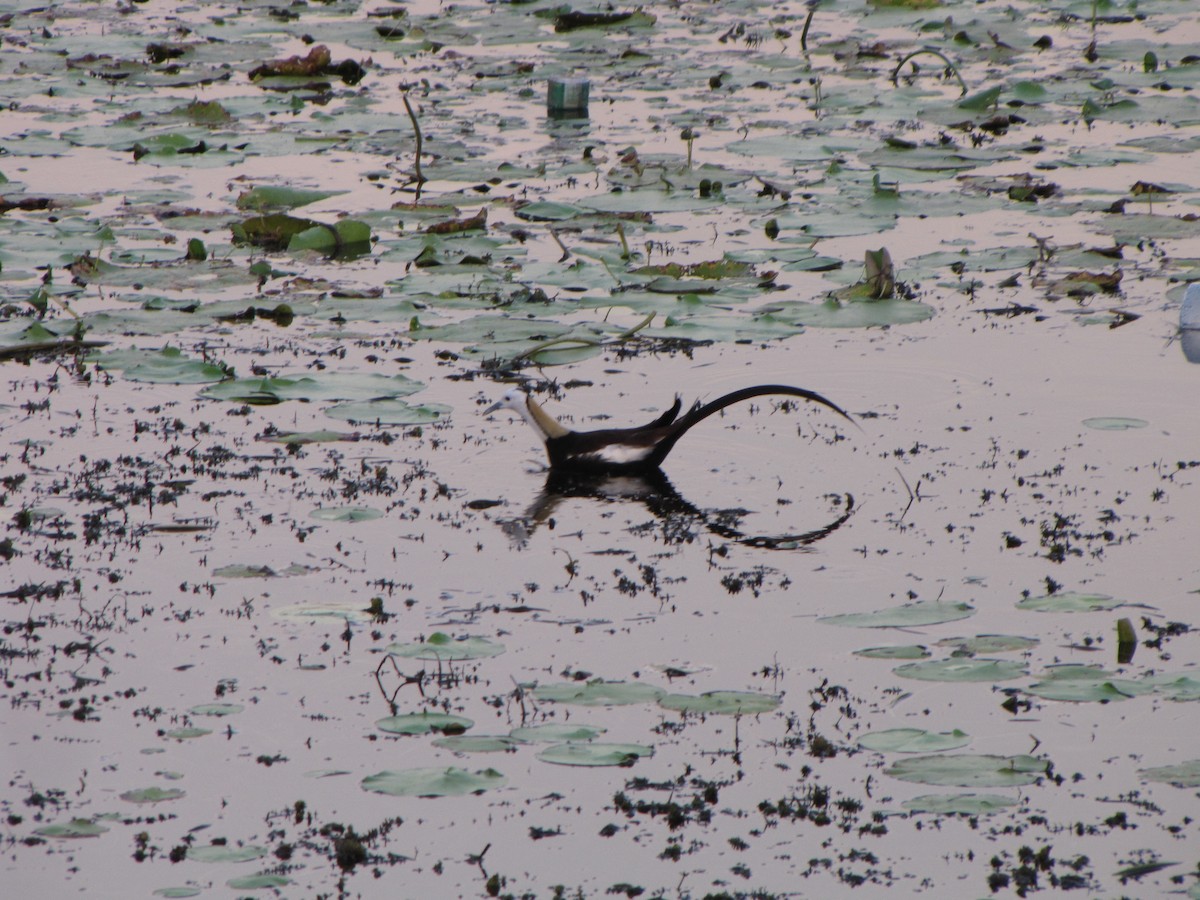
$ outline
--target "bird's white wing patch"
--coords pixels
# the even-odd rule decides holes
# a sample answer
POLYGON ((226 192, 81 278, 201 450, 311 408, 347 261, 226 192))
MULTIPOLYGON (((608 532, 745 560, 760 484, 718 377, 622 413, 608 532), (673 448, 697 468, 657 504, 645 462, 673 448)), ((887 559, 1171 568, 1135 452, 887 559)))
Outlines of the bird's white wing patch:
POLYGON ((654 448, 647 446, 635 446, 619 444, 613 444, 596 451, 580 455, 584 458, 610 464, 620 465, 640 462, 649 457, 654 448))

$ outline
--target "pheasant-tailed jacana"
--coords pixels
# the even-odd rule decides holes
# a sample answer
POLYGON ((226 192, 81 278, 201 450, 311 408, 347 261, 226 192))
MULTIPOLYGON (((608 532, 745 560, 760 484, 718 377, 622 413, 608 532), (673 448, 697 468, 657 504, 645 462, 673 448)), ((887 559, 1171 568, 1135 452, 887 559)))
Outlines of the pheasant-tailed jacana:
POLYGON ((556 420, 520 388, 511 389, 485 411, 485 415, 501 409, 509 409, 521 415, 533 428, 545 444, 551 469, 557 471, 600 472, 651 472, 658 469, 668 454, 684 434, 704 419, 737 402, 764 395, 782 395, 796 397, 821 404, 853 422, 848 413, 828 399, 812 391, 791 386, 770 384, 739 389, 703 405, 698 400, 689 411, 680 416, 681 400, 677 395, 673 406, 651 422, 638 427, 606 429, 583 432, 572 431, 556 420))

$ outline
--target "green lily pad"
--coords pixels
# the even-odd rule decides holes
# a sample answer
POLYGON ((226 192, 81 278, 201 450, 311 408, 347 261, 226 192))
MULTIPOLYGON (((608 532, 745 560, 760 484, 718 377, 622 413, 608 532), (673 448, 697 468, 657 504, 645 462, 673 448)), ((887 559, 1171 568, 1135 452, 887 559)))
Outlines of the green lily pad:
POLYGON ((356 252, 369 252, 372 233, 369 225, 363 222, 350 219, 342 219, 331 225, 321 223, 292 235, 287 245, 288 253, 294 253, 307 250, 330 255, 338 255, 356 252))
POLYGON ((171 898, 171 900, 183 900, 199 896, 202 892, 201 889, 184 885, 183 887, 170 887, 157 889, 152 892, 154 896, 166 898, 171 898))
POLYGON ((933 307, 915 300, 890 298, 877 300, 856 300, 843 303, 832 299, 822 303, 806 303, 799 301, 775 303, 762 308, 762 312, 768 312, 774 317, 797 325, 828 328, 867 328, 918 323, 932 318, 936 311, 933 307))
POLYGON ((328 430, 317 430, 306 432, 280 432, 264 436, 260 439, 268 442, 289 445, 304 445, 316 443, 323 443, 359 440, 356 433, 339 432, 328 430))
POLYGON ((474 753, 507 751, 515 749, 521 743, 508 736, 492 735, 450 735, 432 741, 433 746, 457 753, 474 753))
POLYGON ((1039 639, 1020 636, 1008 635, 979 635, 971 638, 964 638, 958 637, 939 640, 936 646, 954 648, 955 652, 960 652, 972 655, 1022 651, 1031 649, 1040 643, 1039 639))
POLYGON ((182 789, 164 789, 156 787, 145 788, 127 791, 120 794, 120 799, 137 804, 155 803, 179 799, 187 795, 182 789))
POLYGON ((231 564, 214 569, 213 574, 218 577, 229 578, 263 578, 274 577, 278 574, 270 567, 263 565, 237 564, 231 564))
POLYGON ((396 796, 437 797, 476 794, 502 787, 507 783, 506 777, 492 768, 471 772, 454 767, 442 768, 435 767, 400 770, 385 770, 363 779, 361 785, 364 790, 396 796))
POLYGON ((781 700, 778 696, 751 692, 727 691, 705 692, 698 696, 679 694, 670 694, 659 698, 658 704, 666 709, 688 713, 734 715, 746 714, 751 715, 770 711, 780 706, 781 700))
POLYGON ((443 734, 459 734, 471 728, 475 724, 471 719, 442 713, 420 712, 416 713, 390 716, 379 720, 374 724, 381 730, 393 734, 412 735, 436 732, 443 734))
POLYGON ((534 696, 539 700, 558 702, 587 706, 615 706, 654 702, 664 695, 665 691, 655 686, 638 682, 606 682, 598 679, 585 683, 563 683, 537 686, 533 690, 534 696))
POLYGON ((182 727, 164 732, 164 737, 176 740, 189 740, 205 736, 212 733, 211 729, 196 727, 182 727))
POLYGON ((316 375, 299 375, 236 379, 227 381, 202 390, 199 395, 207 398, 257 405, 270 405, 289 400, 297 400, 318 402, 336 400, 343 401, 394 398, 411 395, 423 389, 424 385, 403 375, 388 376, 375 373, 327 372, 316 375))
POLYGON ((1149 781, 1163 783, 1183 788, 1195 788, 1200 787, 1200 758, 1175 765, 1140 769, 1138 774, 1149 781))
POLYGON ((987 815, 1002 811, 1016 804, 1015 800, 1000 795, 967 793, 962 794, 924 795, 902 802, 901 807, 915 813, 930 813, 946 815, 968 815, 972 816, 987 815))
POLYGON ((1154 692, 1154 685, 1139 681, 1119 678, 1097 666, 1069 664, 1050 667, 1044 674, 1041 680, 1031 685, 1026 689, 1029 693, 1044 699, 1075 702, 1099 702, 1122 701, 1134 696, 1154 692))
POLYGON ((353 523, 367 521, 372 521, 383 517, 383 512, 374 508, 353 506, 355 507, 318 507, 310 512, 310 517, 321 521, 353 523))
POLYGON ((39 827, 33 831, 40 836, 65 839, 96 837, 109 831, 110 829, 85 819, 74 819, 67 823, 39 827))
POLYGON ((1184 702, 1200 700, 1200 679, 1190 675, 1179 675, 1167 673, 1146 677, 1142 682, 1154 686, 1155 692, 1163 695, 1172 700, 1184 702))
POLYGON ((268 852, 267 848, 255 845, 236 846, 225 844, 210 844, 210 845, 188 848, 186 858, 194 861, 214 863, 235 863, 252 861, 266 856, 268 852))
POLYGON ((529 743, 549 742, 553 743, 570 741, 574 742, 590 740, 606 732, 607 728, 578 724, 544 724, 546 725, 519 727, 511 730, 510 737, 518 741, 529 743))
POLYGON ((326 409, 325 414, 333 418, 360 423, 386 425, 420 425, 433 423, 449 414, 451 407, 439 404, 412 406, 397 399, 385 398, 386 399, 350 402, 338 404, 326 409))
POLYGON ((895 660, 896 659, 927 659, 931 654, 925 647, 918 645, 900 645, 896 646, 868 648, 855 651, 855 655, 866 658, 895 660))
POLYGON ((1011 787, 1032 784, 1048 771, 1049 763, 1045 760, 1025 755, 1006 757, 991 755, 964 755, 925 756, 901 759, 892 764, 884 773, 905 781, 934 785, 968 787, 1011 787))
POLYGON ((226 369, 203 360, 188 358, 177 348, 167 347, 160 350, 126 350, 92 356, 90 360, 105 369, 122 370, 125 377, 134 381, 169 384, 194 384, 223 381, 229 374, 226 369))
POLYGON ((1146 428, 1149 423, 1143 419, 1123 417, 1093 417, 1083 420, 1082 424, 1089 428, 1106 431, 1120 431, 1146 428))
POLYGON ((503 654, 506 648, 501 644, 482 637, 464 637, 456 639, 442 632, 435 632, 425 641, 406 644, 395 643, 388 646, 385 651, 394 656, 430 660, 453 661, 489 658, 503 654))
POLYGON ((967 745, 971 738, 965 733, 956 729, 950 732, 932 733, 922 729, 898 728, 875 732, 870 732, 860 737, 858 743, 863 748, 880 752, 917 753, 931 753, 957 749, 967 745))
POLYGON ((1065 592, 1041 596, 1024 598, 1015 605, 1019 609, 1046 612, 1061 612, 1068 613, 1110 610, 1124 605, 1124 601, 1116 600, 1109 595, 1065 592))
POLYGON ((580 743, 568 742, 549 746, 537 754, 542 761, 560 765, 579 766, 630 766, 639 758, 652 756, 654 752, 652 747, 634 744, 620 743, 580 743))
POLYGON ((897 676, 927 681, 962 682, 996 682, 1016 679, 1028 673, 1024 664, 1010 660, 963 658, 956 657, 949 659, 910 663, 892 669, 897 676))
POLYGON ((316 202, 345 193, 345 191, 331 191, 307 190, 283 186, 261 185, 242 193, 236 198, 237 209, 260 212, 266 210, 290 209, 316 202))
POLYGON ((191 707, 188 711, 192 715, 215 716, 219 717, 236 714, 242 712, 244 708, 241 704, 227 703, 212 703, 208 704, 203 704, 191 707))
POLYGON ((965 603, 945 603, 937 601, 918 601, 913 603, 866 613, 843 614, 819 618, 821 623, 841 626, 871 628, 894 627, 920 627, 964 619, 974 614, 975 608, 965 603))

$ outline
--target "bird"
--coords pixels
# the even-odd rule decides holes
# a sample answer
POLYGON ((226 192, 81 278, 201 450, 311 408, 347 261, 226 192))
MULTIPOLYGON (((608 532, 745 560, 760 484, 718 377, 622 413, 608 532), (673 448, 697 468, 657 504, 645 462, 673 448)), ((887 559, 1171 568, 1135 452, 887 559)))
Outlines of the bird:
POLYGON ((567 428, 550 415, 521 388, 512 388, 483 412, 487 415, 505 409, 516 412, 534 429, 545 445, 551 471, 590 473, 651 473, 659 470, 664 460, 680 439, 698 423, 732 404, 759 396, 780 395, 796 397, 823 405, 850 421, 855 421, 844 409, 821 395, 807 389, 777 384, 765 384, 736 390, 702 405, 699 400, 681 417, 682 399, 677 394, 672 406, 652 421, 640 426, 578 432, 567 428))

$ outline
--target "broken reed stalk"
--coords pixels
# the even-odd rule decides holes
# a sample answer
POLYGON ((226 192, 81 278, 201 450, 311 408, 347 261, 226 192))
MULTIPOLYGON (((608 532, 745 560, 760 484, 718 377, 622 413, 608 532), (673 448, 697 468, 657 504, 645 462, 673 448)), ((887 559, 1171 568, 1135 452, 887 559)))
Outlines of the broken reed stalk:
POLYGON ((891 73, 891 80, 893 85, 897 85, 899 72, 906 63, 914 57, 921 54, 931 54, 942 60, 960 84, 961 96, 966 96, 968 88, 957 67, 951 60, 938 50, 926 47, 914 51, 905 56, 896 66, 891 73))
POLYGON ((421 188, 426 181, 421 168, 421 159, 423 144, 423 138, 417 117, 406 92, 402 94, 402 99, 411 122, 415 133, 415 163, 414 167, 417 187, 416 194, 416 199, 419 203, 421 188))
POLYGON ((807 38, 816 9, 815 5, 810 5, 802 30, 800 37, 800 44, 802 52, 807 53, 807 38))

